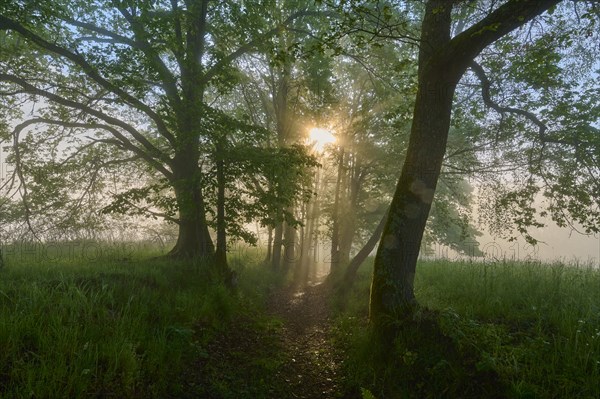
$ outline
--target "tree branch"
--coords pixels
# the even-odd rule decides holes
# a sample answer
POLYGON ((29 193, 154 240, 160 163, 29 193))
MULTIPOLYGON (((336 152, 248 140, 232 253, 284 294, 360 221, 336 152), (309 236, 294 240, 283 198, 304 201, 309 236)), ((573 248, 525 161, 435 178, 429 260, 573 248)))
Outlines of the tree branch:
MULTIPOLYGON (((138 21, 124 8, 119 8, 119 10, 126 20, 128 21, 135 38, 133 46, 144 53, 161 78, 162 82, 161 86, 165 91, 175 110, 179 110, 181 104, 181 100, 177 86, 177 79, 172 73, 160 57, 157 51, 153 48, 148 40, 148 34, 144 29, 142 24, 138 21)), ((175 141, 169 140, 173 145, 175 141)))
POLYGON ((135 41, 125 36, 120 35, 112 31, 105 28, 100 27, 91 23, 84 22, 73 19, 73 18, 66 17, 60 19, 74 26, 88 30, 110 38, 116 43, 126 44, 127 45, 134 48, 137 48, 135 41))
MULTIPOLYGON (((167 178, 171 180, 173 176, 172 172, 167 169, 151 155, 135 145, 113 126, 96 123, 83 123, 59 121, 46 118, 34 118, 23 123, 24 128, 34 124, 42 123, 58 125, 73 128, 96 129, 102 129, 111 133, 125 149, 129 150, 144 159, 167 178)), ((111 123, 110 120, 114 119, 103 114, 102 115, 108 119, 107 122, 111 123)), ((3 74, 0 74, 0 80, 3 80, 3 74)), ((94 115, 100 119, 104 119, 104 118, 94 115)), ((120 123, 117 126, 123 127, 120 123)))
POLYGON ((156 124, 158 132, 172 144, 175 144, 175 139, 160 116, 147 105, 114 84, 110 82, 100 75, 98 71, 90 64, 79 53, 74 53, 63 47, 49 42, 40 36, 34 33, 17 22, 4 16, 0 15, 0 30, 5 30, 10 29, 17 32, 40 47, 67 59, 71 61, 76 65, 82 68, 84 73, 103 88, 115 94, 125 102, 144 113, 156 124))
POLYGON ((180 16, 180 12, 178 4, 178 0, 170 0, 171 4, 172 11, 174 19, 174 28, 173 26, 176 41, 175 46, 172 50, 179 65, 181 65, 183 61, 185 52, 183 45, 183 34, 180 16))
POLYGON ((138 211, 142 213, 146 213, 150 215, 162 218, 166 220, 175 224, 180 224, 180 220, 169 215, 164 213, 156 212, 151 210, 146 207, 142 207, 137 205, 131 201, 127 200, 128 199, 123 199, 128 205, 134 208, 138 211))
POLYGON ((241 56, 255 49, 266 40, 278 32, 285 29, 290 24, 297 19, 307 16, 321 16, 329 14, 321 11, 314 11, 302 10, 304 11, 299 11, 292 14, 284 21, 262 35, 244 44, 237 49, 220 60, 205 73, 201 81, 202 84, 207 84, 224 66, 228 65, 241 56))
POLYGON ((550 8, 558 4, 562 0, 510 0, 501 6, 463 32, 451 39, 449 45, 445 46, 434 60, 435 63, 446 64, 456 73, 460 75, 465 71, 471 61, 486 47, 498 39, 530 21, 550 8))
POLYGON ((500 114, 510 113, 525 117, 527 119, 538 127, 538 134, 539 138, 542 143, 548 143, 568 145, 573 145, 577 146, 580 142, 572 142, 567 140, 555 139, 551 138, 546 135, 547 127, 536 115, 528 111, 512 107, 505 107, 498 104, 491 99, 490 88, 491 84, 482 66, 473 60, 469 66, 481 82, 481 93, 485 105, 493 109, 500 114))

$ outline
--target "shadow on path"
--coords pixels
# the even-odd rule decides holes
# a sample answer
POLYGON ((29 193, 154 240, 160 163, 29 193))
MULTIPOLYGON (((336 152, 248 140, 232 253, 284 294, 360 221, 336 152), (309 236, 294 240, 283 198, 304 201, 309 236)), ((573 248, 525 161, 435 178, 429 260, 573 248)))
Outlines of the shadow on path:
MULTIPOLYGON (((217 332, 209 342, 197 344, 191 356, 195 359, 192 366, 184 372, 182 391, 176 398, 271 399, 316 399, 355 398, 343 394, 340 368, 344 357, 335 351, 331 343, 331 323, 329 305, 331 289, 327 283, 318 283, 299 290, 293 287, 280 288, 270 294, 267 306, 268 318, 247 316, 236 318, 226 329, 217 332)), ((203 328, 201 322, 195 329, 199 331, 203 328)))
POLYGON ((277 377, 285 380, 289 387, 290 398, 338 398, 343 397, 342 389, 339 382, 340 377, 338 373, 342 360, 340 355, 335 353, 330 341, 330 330, 331 326, 329 304, 331 289, 326 282, 311 285, 299 290, 293 287, 287 288, 273 294, 270 300, 268 310, 275 316, 281 318, 284 322, 280 337, 282 346, 286 353, 287 360, 277 372, 277 377))

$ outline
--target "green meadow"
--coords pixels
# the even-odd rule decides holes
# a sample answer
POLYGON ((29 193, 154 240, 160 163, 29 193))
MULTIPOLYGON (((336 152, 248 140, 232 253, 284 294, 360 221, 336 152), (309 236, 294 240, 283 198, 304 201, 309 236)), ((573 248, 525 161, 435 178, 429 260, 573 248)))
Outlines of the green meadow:
MULTIPOLYGON (((274 382, 273 377, 286 360, 277 338, 283 323, 268 313, 265 304, 270 293, 290 281, 265 269, 258 250, 232 259, 232 267, 238 272, 239 286, 233 291, 213 282, 206 264, 165 260, 148 250, 128 253, 104 252, 92 259, 78 257, 42 262, 35 258, 8 256, 0 274, 0 398, 102 397, 143 398, 236 398, 273 397, 273 392, 286 392, 284 383, 274 382), (237 345, 231 340, 247 340, 251 336, 251 342, 237 345)), ((331 299, 333 317, 331 341, 344 359, 340 379, 347 397, 380 398, 504 397, 509 398, 600 398, 600 272, 589 265, 575 265, 507 262, 485 263, 429 261, 419 263, 415 287, 421 308, 393 342, 393 351, 382 354, 374 346, 367 319, 371 264, 363 265, 354 287, 344 296, 335 293, 331 299)))
POLYGON ((600 398, 600 271, 592 265, 526 262, 469 263, 465 262, 432 261, 419 263, 414 287, 422 309, 396 339, 391 361, 382 362, 373 346, 366 322, 371 268, 364 267, 353 292, 343 301, 338 300, 337 341, 349 354, 346 370, 349 388, 362 389, 363 397, 432 397, 585 398, 600 398), (438 321, 440 331, 428 337, 428 322, 433 314, 438 321))
MULTIPOLYGON (((192 396, 198 397, 190 368, 214 338, 228 329, 234 319, 253 315, 253 319, 261 320, 256 314, 264 302, 262 285, 270 280, 255 268, 246 268, 242 263, 231 262, 240 274, 240 287, 236 294, 210 280, 206 265, 189 262, 175 262, 153 257, 151 251, 125 253, 104 248, 93 257, 70 256, 42 262, 30 251, 25 258, 17 250, 5 258, 5 264, 0 273, 0 398, 115 397, 155 398, 192 396)), ((257 263, 247 256, 244 264, 257 263)))

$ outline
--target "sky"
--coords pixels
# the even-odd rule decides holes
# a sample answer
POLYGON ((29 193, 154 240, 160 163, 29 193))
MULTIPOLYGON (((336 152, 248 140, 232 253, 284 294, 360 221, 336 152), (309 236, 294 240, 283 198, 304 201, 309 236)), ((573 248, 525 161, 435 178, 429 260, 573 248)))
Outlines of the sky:
POLYGON ((591 263, 599 267, 600 259, 600 236, 584 236, 568 228, 561 228, 551 221, 546 221, 548 227, 532 230, 534 237, 540 242, 536 247, 532 247, 523 240, 519 240, 515 243, 510 243, 504 240, 491 236, 488 232, 484 232, 484 236, 479 238, 480 247, 486 254, 499 258, 510 258, 514 256, 517 260, 539 260, 547 262, 560 261, 567 263, 573 263, 578 262, 582 264, 591 263))

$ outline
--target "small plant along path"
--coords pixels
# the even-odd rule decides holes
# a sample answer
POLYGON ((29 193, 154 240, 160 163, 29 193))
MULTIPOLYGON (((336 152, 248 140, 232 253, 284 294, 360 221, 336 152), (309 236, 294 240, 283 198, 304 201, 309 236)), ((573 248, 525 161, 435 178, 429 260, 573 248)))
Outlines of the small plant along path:
POLYGON ((268 309, 275 316, 282 319, 284 323, 280 336, 287 360, 277 372, 277 379, 283 379, 289 388, 289 398, 337 398, 343 396, 338 373, 342 360, 340 354, 336 353, 330 342, 330 316, 328 299, 331 292, 330 285, 323 281, 310 284, 301 290, 292 286, 278 291, 271 296, 268 309))

